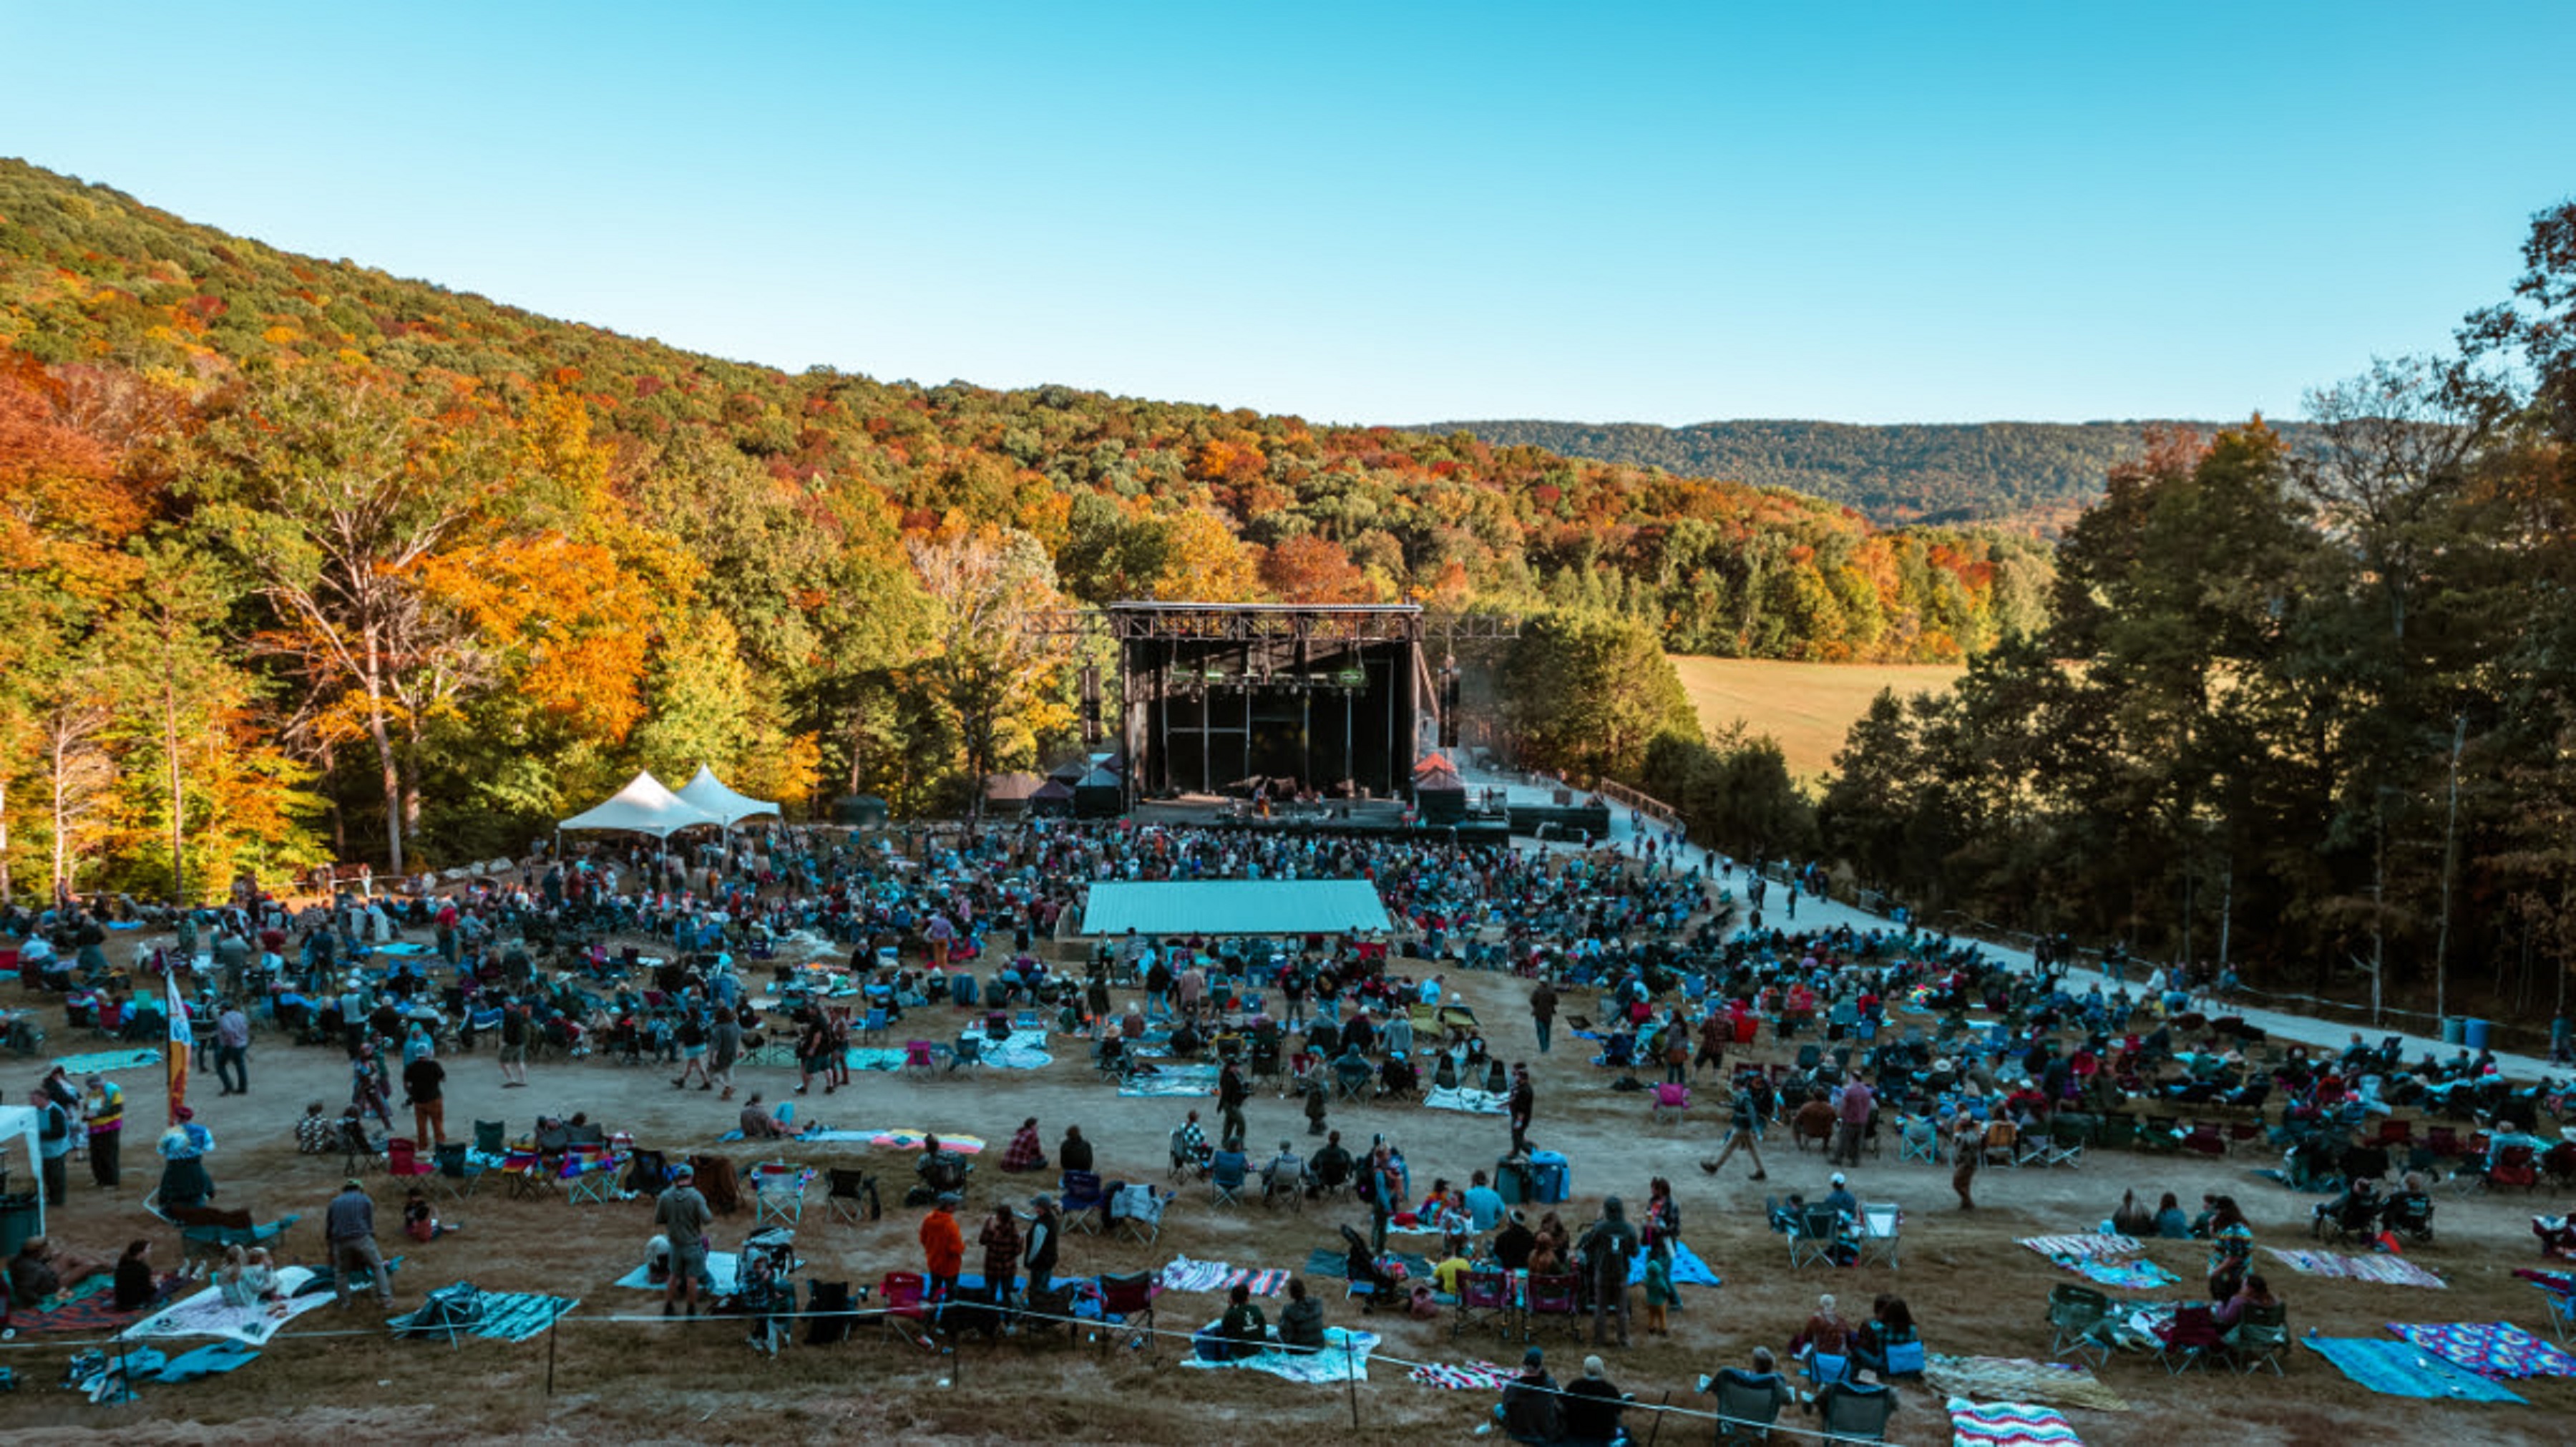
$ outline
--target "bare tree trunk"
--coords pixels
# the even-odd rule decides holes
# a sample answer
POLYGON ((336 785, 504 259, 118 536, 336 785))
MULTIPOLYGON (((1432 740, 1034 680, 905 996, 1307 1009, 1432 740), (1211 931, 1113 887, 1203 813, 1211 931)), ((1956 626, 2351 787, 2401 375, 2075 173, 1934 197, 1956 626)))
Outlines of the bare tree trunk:
POLYGON ((57 904, 65 898, 67 880, 66 867, 66 840, 69 814, 66 789, 67 735, 58 726, 49 741, 52 769, 52 895, 57 904))

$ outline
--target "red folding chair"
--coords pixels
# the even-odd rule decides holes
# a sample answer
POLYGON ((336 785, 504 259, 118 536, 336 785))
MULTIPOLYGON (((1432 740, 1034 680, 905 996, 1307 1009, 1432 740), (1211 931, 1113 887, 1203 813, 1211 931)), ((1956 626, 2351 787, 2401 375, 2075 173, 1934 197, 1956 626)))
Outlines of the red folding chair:
POLYGON ((879 1294, 882 1305, 879 1319, 882 1334, 900 1336, 907 1341, 926 1350, 935 1349, 931 1310, 924 1300, 925 1282, 918 1272, 896 1271, 887 1273, 881 1280, 879 1294))

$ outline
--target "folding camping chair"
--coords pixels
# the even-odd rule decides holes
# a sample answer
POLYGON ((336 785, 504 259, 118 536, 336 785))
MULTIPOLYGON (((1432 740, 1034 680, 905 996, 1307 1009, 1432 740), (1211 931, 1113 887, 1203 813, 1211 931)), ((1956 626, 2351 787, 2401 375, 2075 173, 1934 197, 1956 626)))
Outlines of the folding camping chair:
POLYGON ((2177 1307, 2171 1319, 2154 1328, 2158 1357, 2172 1376, 2196 1367, 2205 1368, 2210 1359, 2225 1348, 2224 1340, 2214 1320, 2212 1307, 2205 1303, 2186 1303, 2177 1307))
POLYGON ((410 1138, 396 1137, 386 1142, 387 1171, 398 1185, 418 1183, 435 1174, 438 1168, 433 1161, 422 1161, 418 1156, 416 1143, 410 1138))
POLYGON ((1105 1273, 1100 1277, 1101 1321, 1113 1329, 1102 1334, 1105 1351, 1120 1346, 1137 1346, 1151 1356, 1156 1352, 1154 1293, 1152 1275, 1140 1272, 1123 1274, 1105 1273))
POLYGON ((617 1199, 623 1161, 609 1153, 604 1145, 583 1144, 567 1151, 559 1174, 569 1204, 606 1203, 617 1199))
POLYGON ((871 1006, 862 1020, 857 1031, 860 1041, 880 1045, 884 1043, 888 1026, 888 1012, 885 1006, 871 1006))
POLYGON ((1829 1442, 1884 1442, 1888 1420, 1899 1406, 1896 1391, 1884 1385, 1859 1386, 1846 1381, 1818 1396, 1822 1436, 1829 1442))
POLYGON ((1808 1203, 1800 1213, 1789 1220, 1787 1233, 1791 1268, 1812 1263, 1833 1265, 1835 1248, 1841 1233, 1841 1215, 1834 1207, 1820 1203, 1808 1203))
POLYGON ((436 1183, 448 1199, 460 1202, 473 1194, 486 1168, 471 1161, 468 1146, 462 1142, 451 1142, 437 1146, 434 1153, 437 1172, 436 1183))
POLYGON ((1859 1260, 1865 1263, 1874 1255, 1892 1268, 1900 1266, 1902 1210, 1896 1203, 1864 1202, 1859 1217, 1859 1260))
POLYGON ((1668 1081, 1657 1084, 1654 1088, 1650 1109, 1650 1120, 1658 1124, 1686 1119, 1690 1108, 1691 1094, 1687 1085, 1668 1081))
POLYGON ((757 1164, 751 1170, 750 1181, 755 1209, 754 1229, 771 1220, 791 1227, 800 1224, 806 1187, 813 1173, 807 1169, 782 1160, 757 1164))
POLYGON ((829 1216, 844 1218, 854 1225, 862 1223, 861 1210, 863 1201, 871 1219, 881 1218, 882 1210, 877 1193, 875 1177, 860 1171, 834 1167, 827 1169, 826 1209, 829 1216))
POLYGON ((1508 1340, 1514 1330, 1515 1298, 1513 1274, 1508 1270, 1500 1267, 1470 1269, 1461 1284, 1451 1333, 1454 1341, 1469 1326, 1499 1326, 1503 1338, 1508 1340))
POLYGON ((981 1053, 986 1037, 970 1031, 959 1034, 952 1051, 947 1073, 954 1073, 962 1068, 972 1075, 980 1073, 983 1062, 981 1053))
POLYGON ((1060 1217, 1066 1230, 1098 1234, 1107 1201, 1099 1175, 1089 1171, 1066 1171, 1061 1174, 1059 1184, 1059 1203, 1060 1217))
POLYGON ((924 1280, 920 1274, 912 1271, 893 1271, 883 1276, 879 1289, 881 1335, 896 1335, 925 1350, 936 1350, 931 1307, 924 1301, 924 1280))
POLYGON ((1113 1221, 1120 1237, 1150 1245, 1158 1239, 1161 1215, 1178 1193, 1158 1190, 1147 1184, 1130 1184, 1123 1188, 1111 1202, 1113 1221))
POLYGON ((2246 1307, 2234 1327, 2225 1334, 2228 1356, 2240 1374, 2249 1375, 2265 1366, 2271 1367, 2277 1375, 2286 1376, 2285 1361, 2289 1352, 2289 1335, 2286 1324, 2286 1306, 2276 1303, 2267 1307, 2246 1307))
POLYGON ((1552 1324, 1579 1338, 1584 1328, 1579 1276, 1569 1273, 1530 1277, 1527 1284, 1527 1307, 1523 1323, 1525 1339, 1534 1339, 1542 1328, 1552 1324))
POLYGON ((1219 1151, 1211 1159, 1208 1179, 1212 1205, 1239 1208, 1249 1173, 1248 1159, 1241 1151, 1219 1151))
POLYGON ((479 1119, 473 1122, 473 1151, 478 1155, 489 1158, 499 1158, 507 1155, 506 1123, 501 1121, 485 1121, 479 1119))
POLYGON ((2048 1300, 2046 1319, 2052 1330, 2051 1358, 2072 1355, 2079 1359, 2090 1354, 2098 1365, 2106 1365, 2112 1346, 2109 1336, 2113 1308, 2106 1294, 2070 1284, 2053 1285, 2048 1300))
POLYGON ((932 1042, 919 1040, 908 1040, 904 1046, 903 1070, 905 1074, 935 1075, 937 1071, 935 1048, 932 1042))

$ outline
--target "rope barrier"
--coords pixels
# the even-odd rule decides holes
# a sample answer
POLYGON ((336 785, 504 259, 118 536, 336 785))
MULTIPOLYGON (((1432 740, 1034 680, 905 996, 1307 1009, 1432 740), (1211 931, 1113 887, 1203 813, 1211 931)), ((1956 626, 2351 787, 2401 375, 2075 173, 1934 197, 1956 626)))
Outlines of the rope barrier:
MULTIPOLYGON (((925 1334, 936 1334, 932 1323, 941 1312, 962 1305, 984 1306, 1002 1321, 1033 1320, 1113 1334, 1117 1337, 1168 1339, 1195 1348, 1196 1332, 1036 1311, 1028 1308, 952 1300, 945 1303, 921 1303, 917 1317, 911 1308, 875 1306, 822 1311, 806 1310, 695 1315, 559 1313, 548 1325, 550 1383, 553 1333, 563 1325, 671 1326, 692 1327, 702 1322, 724 1322, 748 1326, 829 1319, 922 1321, 925 1334)), ((1792 1436, 1828 1440, 1832 1435, 1820 1429, 1730 1417, 1714 1410, 1670 1405, 1671 1390, 1658 1403, 1622 1399, 1621 1409, 1699 1421, 1761 1427, 1792 1436)), ((106 1338, 76 1339, 53 1337, 0 1341, 0 1350, 122 1350, 155 1338, 135 1339, 120 1334, 106 1338)), ((263 1347, 280 1342, 380 1337, 390 1340, 405 1339, 404 1331, 389 1326, 279 1332, 259 1344, 263 1347)), ((1408 1370, 1449 1364, 1408 1358, 1372 1347, 1367 1359, 1408 1370)), ((1358 1353, 1346 1345, 1342 1348, 1355 1428, 1359 1423, 1356 1391, 1358 1353)), ((1561 1386, 1529 1389, 1564 1399, 1590 1398, 1561 1386)), ((942 1355, 961 1361, 953 1334, 942 1355)), ((1294 1354, 1319 1357, 1335 1350, 1328 1346, 1294 1354)), ((447 1334, 445 1327, 419 1332, 414 1339, 447 1334)), ((474 1335, 469 1326, 454 1332, 458 1337, 474 1335)))

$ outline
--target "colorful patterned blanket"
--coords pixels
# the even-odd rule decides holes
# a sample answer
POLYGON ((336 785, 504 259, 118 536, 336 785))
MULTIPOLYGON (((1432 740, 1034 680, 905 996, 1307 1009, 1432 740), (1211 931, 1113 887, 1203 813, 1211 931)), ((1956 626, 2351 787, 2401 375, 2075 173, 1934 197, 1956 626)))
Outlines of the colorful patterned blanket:
POLYGON ((2442 1277, 2401 1256, 2346 1256, 2324 1251, 2290 1250, 2268 1247, 2264 1249, 2299 1273, 2332 1278, 2445 1289, 2447 1284, 2442 1277))
POLYGON ((1228 1263, 1196 1261, 1182 1255, 1165 1266, 1157 1275, 1157 1283, 1161 1290, 1179 1292, 1230 1292, 1234 1285, 1244 1284, 1254 1296, 1275 1297, 1283 1291, 1290 1273, 1284 1270, 1261 1270, 1231 1267, 1228 1263))
POLYGON ((2139 1255, 2143 1249, 2140 1242, 2127 1236, 2086 1233, 2026 1238, 2019 1241, 2023 1246, 2053 1260, 2070 1257, 2078 1259, 2124 1259, 2139 1255))
POLYGON ((1978 1404, 1963 1398, 1951 1398, 1947 1404, 1952 1420, 1954 1447, 2082 1447, 2082 1441, 2062 1414, 2044 1406, 2005 1402, 1978 1404))
POLYGON ((1516 1369, 1479 1360, 1457 1364, 1427 1363, 1414 1367, 1407 1375, 1407 1381, 1446 1390, 1498 1391, 1518 1377, 1516 1369))
POLYGON ((1368 1355, 1382 1340, 1375 1334, 1327 1327, 1325 1348, 1312 1354, 1267 1350, 1254 1355, 1217 1362, 1202 1360, 1194 1353, 1183 1360, 1183 1366, 1202 1369, 1245 1369, 1265 1372, 1293 1382, 1315 1384, 1366 1381, 1368 1355))
POLYGON ((2085 1368, 2047 1361, 1931 1354, 1927 1359, 1924 1382, 1933 1390, 1950 1397, 2055 1405, 2105 1411, 2128 1411, 2129 1403, 2085 1368))
POLYGON ((2050 1258, 2055 1263, 2098 1284, 2122 1290, 2151 1290, 2178 1283, 2180 1278, 2139 1254, 2142 1248, 2135 1239, 2117 1235, 2079 1234, 2028 1238, 2019 1243, 2050 1258))
POLYGON ((2507 1323, 2459 1324, 2389 1324, 2388 1329, 2419 1349, 2483 1376, 2513 1379, 2541 1376, 2576 1376, 2576 1357, 2520 1328, 2507 1323))
POLYGON ((2420 1398, 2521 1403, 2526 1399, 2436 1356, 2429 1356, 2405 1342, 2376 1339, 2304 1337, 2305 1345, 2321 1354, 2354 1382, 2381 1394, 2420 1398))

